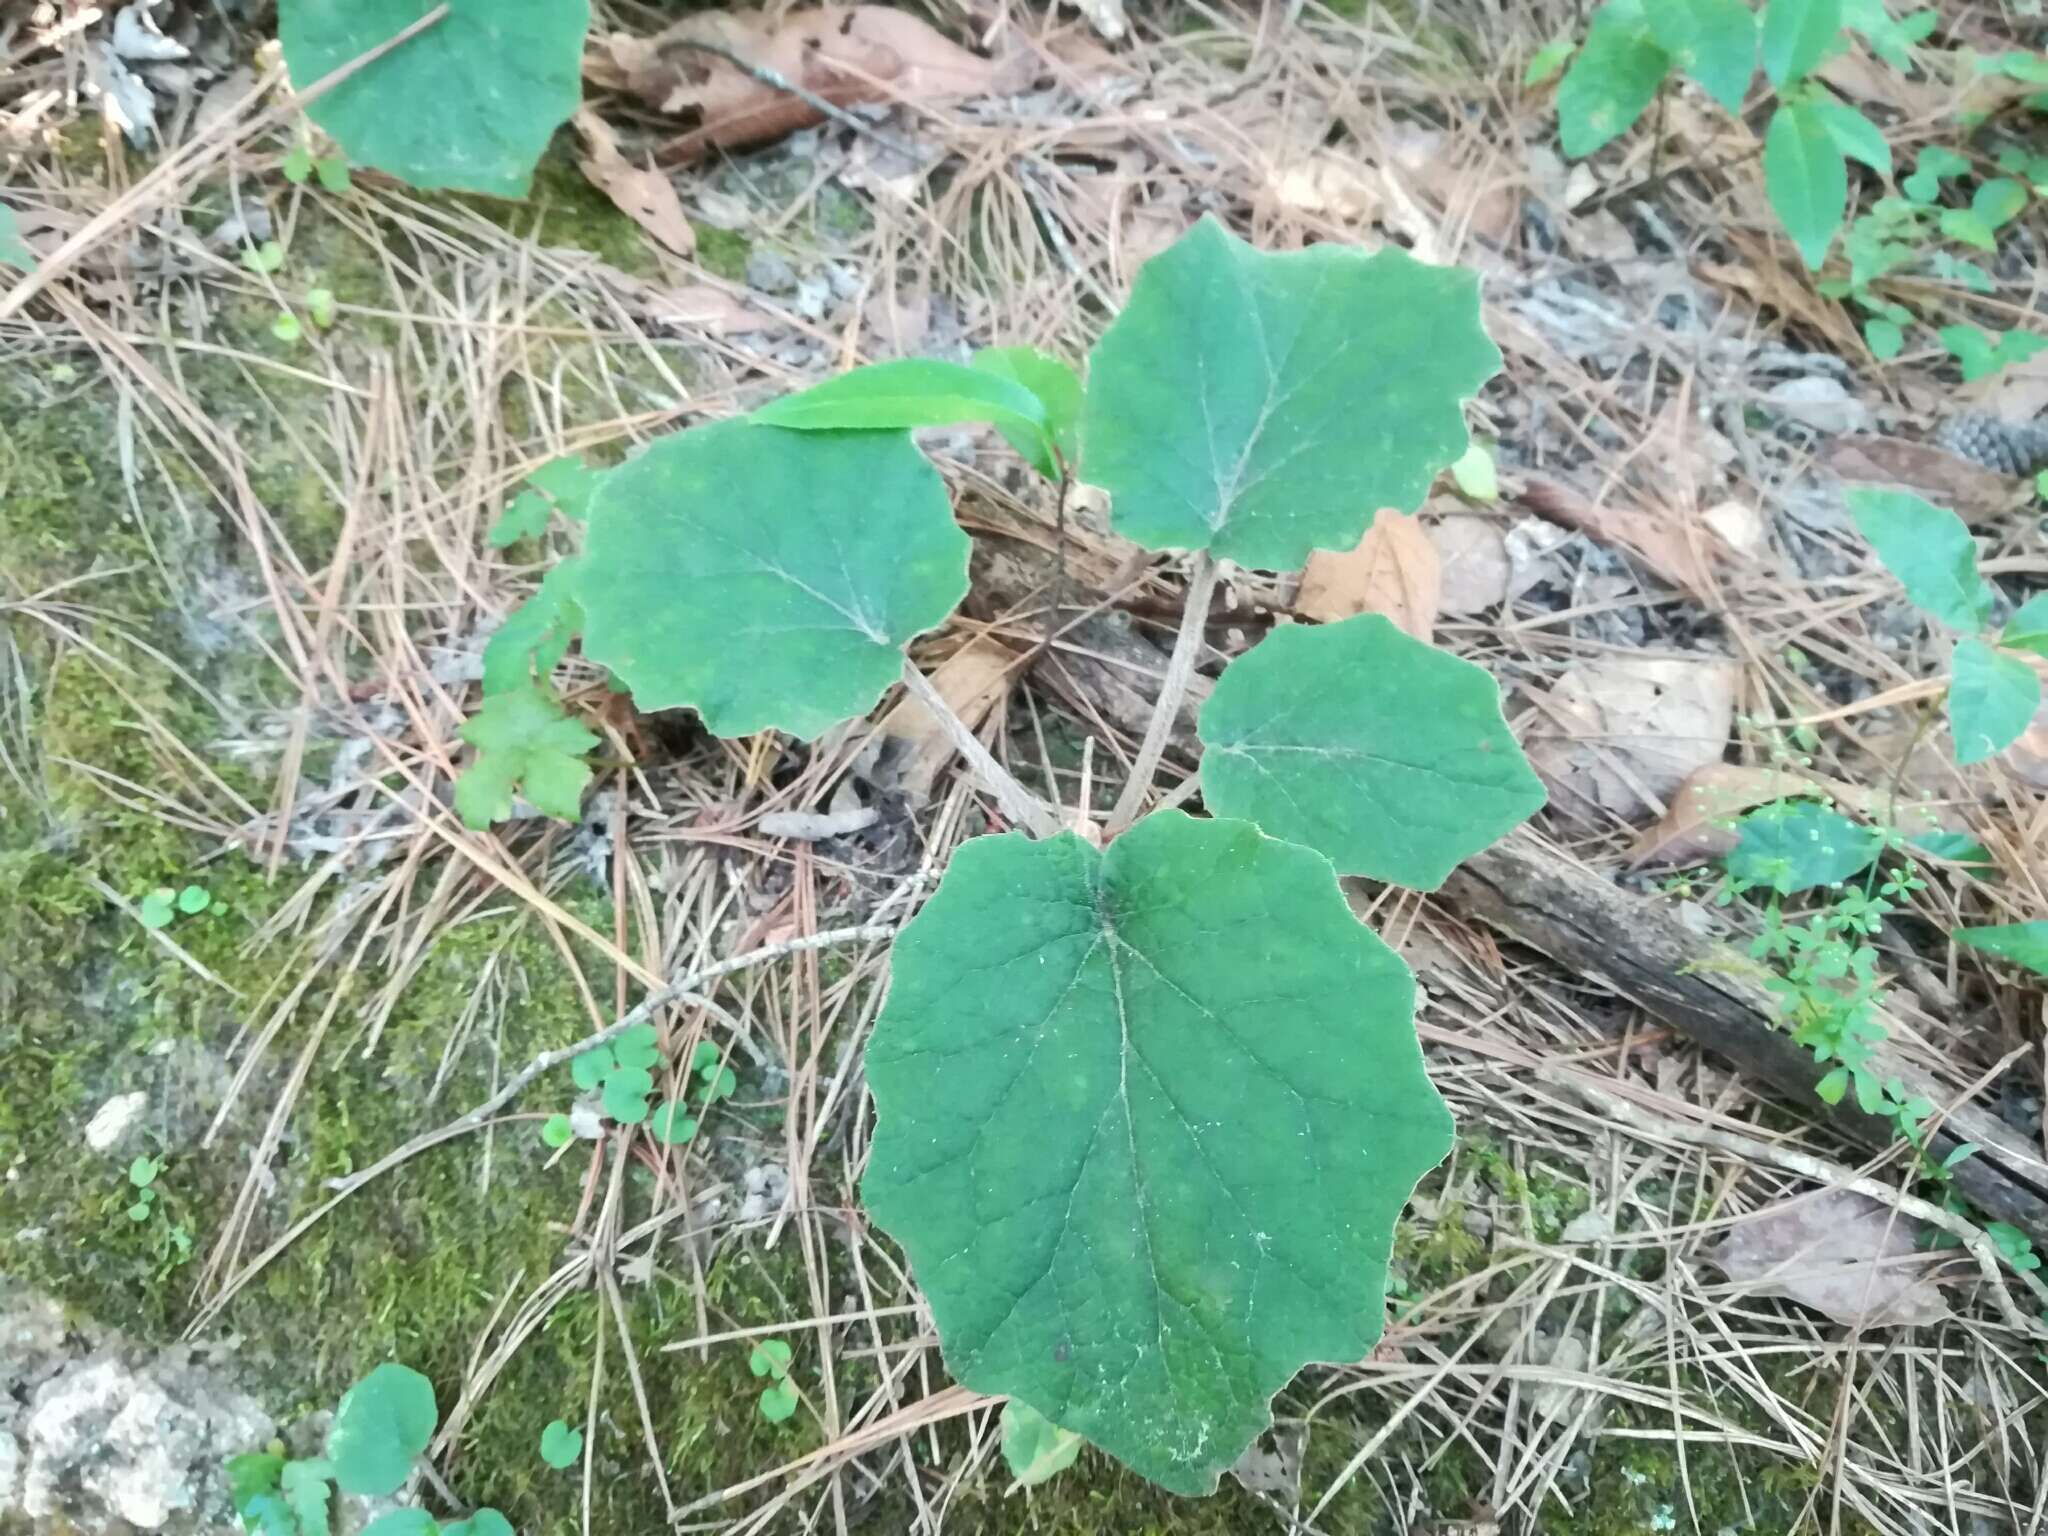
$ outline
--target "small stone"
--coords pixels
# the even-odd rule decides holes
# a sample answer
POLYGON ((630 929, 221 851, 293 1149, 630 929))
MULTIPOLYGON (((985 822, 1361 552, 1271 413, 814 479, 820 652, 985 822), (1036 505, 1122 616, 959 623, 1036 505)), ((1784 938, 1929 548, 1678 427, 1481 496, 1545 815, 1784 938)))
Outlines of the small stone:
POLYGON ((118 1145, 145 1113, 148 1102, 147 1093, 136 1091, 114 1096, 101 1105, 87 1125, 85 1136, 88 1147, 95 1152, 104 1152, 118 1145))
POLYGON ((799 278, 793 265, 787 257, 770 248, 759 247, 750 252, 746 262, 745 275, 748 286, 766 293, 788 293, 798 288, 799 278))
POLYGON ((1854 398, 1840 380, 1818 375, 1787 379, 1769 390, 1765 400, 1780 414, 1820 431, 1835 434, 1863 431, 1871 425, 1869 408, 1854 398))

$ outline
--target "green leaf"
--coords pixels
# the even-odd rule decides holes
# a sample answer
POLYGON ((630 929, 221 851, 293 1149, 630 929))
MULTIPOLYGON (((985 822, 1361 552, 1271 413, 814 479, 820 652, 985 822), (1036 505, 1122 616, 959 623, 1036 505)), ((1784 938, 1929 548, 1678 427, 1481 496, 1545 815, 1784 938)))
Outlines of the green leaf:
POLYGON ((12 266, 23 271, 32 270, 35 264, 35 254, 20 235, 17 215, 11 207, 0 202, 0 265, 12 266))
POLYGON ((282 268, 285 260, 285 250, 279 241, 272 239, 250 248, 244 249, 241 255, 242 266, 259 275, 273 274, 282 268))
POLYGON ((1854 108, 1824 92, 1818 92, 1809 101, 1810 108, 1818 116, 1838 148, 1847 158, 1860 162, 1887 180, 1891 178, 1894 167, 1891 149, 1881 130, 1854 108))
POLYGON ((1810 74, 1834 43, 1842 26, 1842 0, 1768 0, 1762 19, 1762 49, 1764 69, 1772 84, 1782 88, 1810 74))
POLYGON ((522 538, 539 536, 545 531, 551 512, 558 512, 571 521, 581 523, 587 520, 589 506, 604 472, 587 464, 580 456, 566 455, 541 465, 526 478, 529 489, 517 496, 494 523, 486 538, 493 548, 505 548, 522 538))
POLYGON ((769 1422, 784 1422, 794 1415, 799 1402, 799 1393, 794 1383, 784 1377, 763 1390, 759 1397, 759 1411, 763 1419, 769 1422))
POLYGON ((2048 921, 2032 921, 2012 924, 1959 929, 1952 935, 1956 942, 2044 975, 2048 975, 2048 921))
POLYGON ((1001 1417, 1002 1451, 1006 1464, 1020 1488, 1041 1485, 1074 1463, 1084 1442, 1082 1436, 1055 1425, 1027 1403, 1013 1398, 1005 1404, 1001 1417))
POLYGON ((611 1043, 614 1056, 619 1064, 628 1067, 653 1068, 660 1059, 658 1028, 652 1024, 639 1024, 622 1031, 611 1043))
POLYGON ((1974 262, 1959 258, 1944 249, 1931 252, 1929 263, 1933 275, 1941 281, 1959 283, 1973 292, 1987 294, 1993 292, 1995 284, 1987 272, 1974 262))
POLYGON ((1936 831, 1911 838, 1910 846, 1934 858, 1947 860, 1972 867, 1970 873, 1988 874, 1995 872, 1995 861, 1987 848, 1975 838, 1966 833, 1958 832, 1936 831))
POLYGON ((1207 217, 1140 271, 1129 302, 1092 352, 1082 427, 1083 477, 1110 493, 1114 528, 1150 549, 1202 549, 1249 566, 1279 570, 1300 567, 1312 548, 1352 549, 1382 506, 1410 510, 1469 444, 1461 407, 1499 367, 1500 355, 1481 326, 1476 276, 1466 270, 1428 266, 1391 247, 1371 256, 1331 243, 1284 255, 1257 252, 1207 217))
POLYGON ((736 1089, 736 1076, 731 1068, 706 1068, 700 1077, 704 1085, 701 1097, 703 1102, 707 1105, 732 1095, 736 1089))
POLYGON ((1497 684, 1485 670, 1404 634, 1383 615, 1366 614, 1325 626, 1283 626, 1225 670, 1199 717, 1204 799, 1214 814, 1253 822, 1269 834, 1313 849, 1331 859, 1340 874, 1363 875, 1423 890, 1435 889, 1460 861, 1495 841, 1543 806, 1545 792, 1504 723, 1497 684))
POLYGON ((597 1089, 619 1065, 608 1044, 581 1052, 570 1062, 572 1080, 577 1087, 586 1092, 597 1089))
POLYGON ((303 143, 297 143, 287 152, 280 163, 280 171, 289 184, 303 185, 310 179, 314 166, 314 158, 309 147, 303 143))
POLYGON ((612 1071, 605 1079, 602 1090, 602 1108, 607 1117, 621 1124, 633 1125, 643 1122, 649 1115, 649 1099, 654 1087, 653 1075, 644 1067, 620 1066, 612 1071))
POLYGON ((378 1498, 391 1494, 407 1479, 416 1458, 424 1452, 439 1418, 432 1387, 424 1376, 399 1363, 387 1362, 379 1365, 341 1397, 328 1435, 326 1452, 336 1483, 346 1493, 378 1498))
POLYGON ((654 1112, 649 1122, 650 1131, 658 1142, 664 1145, 683 1145, 693 1140, 699 1128, 699 1122, 690 1115, 685 1100, 664 1100, 654 1112))
POLYGON ((1674 61, 1655 41, 1644 19, 1640 0, 1610 0, 1593 13, 1584 44, 1560 83, 1557 98, 1561 146, 1567 158, 1588 156, 1629 129, 1649 106, 1674 61))
POLYGON ((290 344, 298 342, 303 337, 303 327, 297 317, 289 312, 282 312, 275 317, 270 328, 273 337, 283 343, 290 344))
POLYGON ((1413 983, 1403 963, 1352 916, 1327 860, 1233 820, 1198 821, 1173 810, 1151 814, 1100 852, 1071 833, 1039 842, 1014 833, 968 841, 894 949, 892 987, 866 1056, 878 1119, 863 1190, 868 1212, 904 1246, 932 1310, 952 1377, 972 1390, 1019 1398, 1176 1493, 1203 1494, 1269 1420, 1271 1398, 1307 1360, 1360 1360, 1380 1335, 1393 1224, 1417 1181, 1451 1146, 1451 1120, 1425 1074, 1412 1023, 1413 983))
POLYGON ((1909 72, 1914 66, 1912 48, 1930 34, 1939 17, 1933 10, 1924 10, 1894 21, 1883 0, 1843 0, 1843 26, 1863 35, 1877 56, 1902 73, 1909 72))
POLYGON ((1764 160, 1767 198, 1811 271, 1824 265, 1831 243, 1843 225, 1848 186, 1845 158, 1827 124, 1810 103, 1797 99, 1782 101, 1771 118, 1765 137, 1764 160))
POLYGON ((179 912, 186 915, 195 915, 205 911, 212 903, 211 894, 203 887, 196 884, 187 884, 178 893, 175 904, 179 912))
POLYGON ((711 733, 729 738, 775 728, 805 739, 870 708, 901 674, 903 644, 942 621, 967 590, 968 540, 955 523, 941 478, 902 432, 793 432, 736 419, 675 434, 607 473, 593 504, 578 588, 585 613, 584 653, 620 676, 641 710, 694 707, 711 733))
POLYGON ((1995 595, 1977 572, 1977 547, 1961 517, 1902 489, 1855 488, 1845 496, 1856 525, 1888 570, 1900 581, 1910 602, 1949 627, 1973 632, 1983 627, 1991 612, 1995 595))
POLYGON ((175 914, 175 893, 170 887, 160 887, 149 892, 138 902, 138 919, 146 929, 156 930, 167 926, 173 921, 175 914))
POLYGON ((771 1376, 778 1380, 785 1378, 793 1356, 792 1350, 786 1341, 775 1338, 767 1338, 756 1343, 750 1352, 748 1369, 756 1377, 771 1376))
POLYGON ((1972 162, 1960 153, 1941 145, 1931 145, 1921 150, 1916 157, 1914 173, 1902 181, 1901 188, 1910 199, 1923 204, 1931 203, 1940 197, 1941 182, 1968 173, 1972 168, 1972 162))
POLYGON ((281 1489, 298 1523, 300 1536, 329 1536, 328 1506, 331 1492, 328 1480, 332 1469, 323 1460, 293 1460, 284 1465, 281 1475, 281 1489))
POLYGON ((1828 1105, 1838 1105, 1845 1096, 1850 1084, 1850 1074, 1847 1068, 1836 1067, 1823 1076, 1815 1085, 1815 1095, 1828 1105))
POLYGON ((317 179, 324 190, 333 195, 343 195, 352 189, 352 178, 347 160, 344 156, 338 154, 319 158, 313 167, 317 179))
POLYGON ((455 789, 455 805, 466 825, 479 830, 512 815, 514 786, 542 813, 573 822, 579 815, 582 794, 593 773, 582 755, 598 745, 601 738, 570 718, 557 701, 538 684, 486 696, 477 714, 460 729, 461 738, 478 749, 478 756, 461 775, 455 789))
POLYGON ((2012 614, 1997 637, 2000 645, 2048 657, 2048 591, 2032 596, 2012 614))
POLYGON ((1872 318, 1864 321, 1863 332, 1866 342, 1875 358, 1881 361, 1890 361, 1898 356, 1903 347, 1904 331, 1900 325, 1888 319, 1872 318))
POLYGON ((126 1209, 126 1213, 130 1221, 140 1223, 148 1220, 152 1210, 151 1202, 154 1192, 144 1190, 143 1197, 126 1209))
POLYGON ((129 1184, 138 1189, 147 1189, 154 1181, 164 1165, 153 1157, 139 1156, 132 1160, 127 1173, 129 1184))
POLYGON ((2032 667, 2018 657, 2000 652, 1973 635, 1958 641, 1952 659, 1948 706, 1956 763, 1966 766, 1992 757, 2015 741, 2030 726, 2041 701, 2040 681, 2032 667))
POLYGON ((1654 0, 1647 8, 1648 26, 1657 44, 1718 103, 1732 113, 1740 112, 1757 62, 1757 20, 1743 0, 1654 0))
POLYGON ((539 1451, 544 1462, 551 1467, 560 1470, 573 1465, 581 1456, 584 1440, 582 1431, 571 1428, 563 1419, 555 1419, 545 1427, 540 1438, 539 1451))
POLYGON ((903 359, 855 368, 807 390, 770 403, 753 413, 756 422, 795 430, 904 429, 986 422, 999 426, 1007 440, 1025 442, 1023 454, 1043 476, 1057 478, 1050 425, 1043 402, 1027 387, 993 371, 935 359, 903 359))
POLYGON ((487 541, 492 548, 507 548, 524 538, 539 538, 546 530, 554 510, 551 502, 538 491, 529 489, 518 493, 493 523, 487 534, 487 541))
MULTIPOLYGON (((1075 370, 1061 359, 1029 346, 986 347, 973 355, 971 366, 1024 387, 1038 400, 1043 410, 1046 430, 1071 467, 1078 456, 1078 430, 1083 398, 1083 386, 1075 370)), ((1035 434, 1016 433, 998 421, 997 426, 1019 455, 1034 461, 1037 450, 1035 434)))
POLYGON ((558 1149, 567 1145, 574 1137, 573 1123, 567 1114, 555 1113, 547 1117, 541 1129, 542 1140, 548 1147, 558 1149))
POLYGON ((309 315, 317 326, 323 330, 331 328, 335 322, 337 312, 334 294, 329 288, 317 287, 308 290, 305 298, 309 315))
POLYGON ((2026 206, 2028 199, 2026 187, 2020 181, 2001 178, 1985 181, 1979 185, 1972 197, 1972 211, 1990 228, 1995 230, 2011 220, 2026 206))
POLYGON ((1493 454, 1486 445, 1474 441, 1460 459, 1450 466, 1451 477, 1461 493, 1474 501, 1493 502, 1499 498, 1499 487, 1497 469, 1493 454))
POLYGON ((475 1510, 467 1519, 440 1527, 440 1536, 516 1536, 515 1528, 503 1514, 494 1508, 485 1507, 475 1510))
POLYGON ((1545 84, 1561 72, 1574 53, 1576 45, 1570 35, 1556 39, 1540 48, 1532 55, 1523 77, 1524 88, 1532 88, 1545 84))
POLYGON ((557 563, 546 573, 538 589, 506 618, 486 644, 482 664, 482 688, 485 696, 531 689, 536 681, 546 682, 583 625, 583 612, 574 594, 581 563, 574 558, 557 563))
MULTIPOLYGON (((535 167, 557 129, 581 103, 582 43, 590 22, 589 0, 449 0, 450 12, 441 21, 366 65, 305 109, 357 164, 375 167, 423 189, 454 189, 516 199, 528 193, 535 167)), ((277 30, 292 81, 301 90, 394 37, 426 12, 425 0, 281 0, 277 30)))
POLYGON ((290 1506, 278 1490, 285 1458, 272 1453, 245 1453, 226 1459, 224 1467, 228 1480, 231 1502, 245 1530, 253 1536, 298 1536, 297 1524, 290 1506))
POLYGON ((1996 238, 1990 226, 1974 210, 1946 209, 1941 212, 1938 223, 1941 235, 1989 252, 1996 252, 1996 238))
POLYGON ((1766 886, 1782 895, 1837 884, 1865 870, 1884 849, 1883 834, 1858 824, 1831 809, 1811 801, 1782 801, 1763 806, 1741 819, 1736 846, 1726 855, 1728 874, 1747 884, 1766 886))
POLYGON ((438 1536, 441 1527, 425 1510, 414 1507, 403 1507, 386 1512, 372 1520, 361 1529, 360 1536, 438 1536))

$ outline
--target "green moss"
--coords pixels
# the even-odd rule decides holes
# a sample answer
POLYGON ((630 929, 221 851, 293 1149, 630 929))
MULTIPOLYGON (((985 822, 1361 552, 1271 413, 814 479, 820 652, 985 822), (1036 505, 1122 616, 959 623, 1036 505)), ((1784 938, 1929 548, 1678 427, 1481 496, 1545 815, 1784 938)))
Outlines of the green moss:
POLYGON ((545 245, 586 250, 629 275, 652 279, 662 272, 644 231, 583 175, 562 135, 537 165, 529 195, 523 202, 463 195, 452 199, 512 233, 545 245))
POLYGON ((754 243, 743 233, 701 224, 696 226, 698 240, 697 261, 708 271, 730 282, 744 281, 747 261, 754 243))

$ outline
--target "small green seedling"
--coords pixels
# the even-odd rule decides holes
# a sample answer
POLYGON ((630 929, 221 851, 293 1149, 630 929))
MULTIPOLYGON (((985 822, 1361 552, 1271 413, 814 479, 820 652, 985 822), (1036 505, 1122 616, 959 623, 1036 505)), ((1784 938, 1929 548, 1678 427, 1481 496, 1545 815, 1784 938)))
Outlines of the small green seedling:
MULTIPOLYGON (((1424 1070, 1407 966, 1351 912, 1340 874, 1429 889, 1544 802, 1486 672, 1368 615, 1333 625, 1280 627, 1224 668, 1199 718, 1202 811, 1143 811, 1180 697, 1163 697, 1099 839, 1061 830, 1063 817, 989 758, 972 760, 1010 830, 967 840, 893 949, 891 989, 866 1050, 877 1126, 861 1192, 869 1216, 901 1244, 931 1304, 951 1371, 967 1387, 1032 1407, 1176 1493, 1204 1494, 1270 1419, 1272 1400, 1305 1361, 1364 1358, 1380 1336, 1394 1226, 1414 1185, 1451 1147, 1451 1117, 1424 1070)), ((456 788, 470 826, 509 815, 515 788, 541 810, 573 818, 594 743, 550 689, 572 642, 643 710, 686 709, 722 738, 775 730, 808 740, 872 709, 898 683, 930 701, 905 645, 946 620, 968 590, 969 541, 914 428, 987 423, 1053 488, 1079 477, 1109 494, 1111 526, 1146 548, 1190 557, 1189 593, 1170 678, 1192 674, 1224 563, 1287 572, 1318 550, 1354 549, 1382 506, 1410 512, 1471 447, 1464 408, 1502 361, 1482 327, 1476 278, 1386 249, 1259 253, 1208 218, 1147 264, 1085 370, 1026 348, 862 367, 751 414, 677 431, 594 478, 579 553, 556 564, 485 649, 482 709, 463 733, 480 751, 456 788)), ((736 1093, 737 1074, 709 1042, 690 1058, 685 1094, 652 1112, 653 1040, 637 1062, 616 1042, 578 1057, 571 1075, 615 1119, 672 1142, 697 1132, 689 1114, 736 1093)), ((771 1340, 750 1356, 765 1418, 787 1420, 802 1398, 771 1340)), ((505 543, 545 528, 531 503, 500 527, 505 543)))
POLYGON ((250 271, 260 275, 269 275, 278 272, 285 263, 285 249, 279 241, 271 239, 244 250, 241 257, 242 264, 250 271))
POLYGON ((195 916, 210 909, 221 910, 219 905, 205 888, 196 884, 188 884, 180 888, 158 887, 145 894, 137 904, 138 919, 146 929, 156 930, 168 927, 178 915, 195 916))
POLYGON ((762 1390, 757 1404, 761 1417, 768 1422, 779 1423, 792 1418, 800 1399, 799 1391, 788 1375, 793 1351, 784 1340, 771 1338, 759 1341, 750 1352, 749 1367, 753 1377, 770 1377, 770 1384, 762 1390))
POLYGON ((297 316, 288 311, 280 313, 274 318, 270 328, 271 333, 275 339, 288 345, 295 344, 303 338, 303 327, 297 316))
POLYGON ((2048 593, 2034 596, 1994 633, 1988 625, 1998 597, 1978 571, 1976 543, 1961 518, 1907 491, 1862 488, 1849 492, 1848 503, 1857 526, 1915 606, 1940 624, 1966 633, 1954 648, 1947 698, 1954 758, 1959 767, 1980 762, 2007 748, 2030 726, 2041 704, 2041 680, 2024 655, 2048 657, 2048 593))
POLYGON ((547 1117, 541 1129, 541 1136, 544 1143, 551 1148, 558 1149, 567 1145, 575 1136, 574 1125, 569 1115, 558 1112, 547 1117))
POLYGON ((546 1464, 555 1469, 564 1469, 576 1463, 582 1454, 584 1439, 582 1431, 571 1428, 564 1420, 558 1419, 549 1423, 543 1430, 539 1444, 539 1454, 546 1464))
POLYGON ((316 179, 322 188, 332 194, 339 195, 350 190, 352 183, 346 156, 339 154, 316 157, 308 146, 302 143, 288 151, 279 168, 287 181, 294 185, 305 185, 309 179, 316 179))
POLYGON ((128 1170, 128 1182, 134 1192, 133 1199, 126 1212, 130 1220, 139 1223, 149 1219, 158 1193, 154 1186, 156 1179, 165 1165, 164 1160, 139 1155, 131 1163, 128 1170))
POLYGON ((589 504, 598 480, 598 472, 579 456, 569 455, 546 462, 527 477, 527 488, 517 495, 493 524, 486 538, 493 548, 505 548, 523 538, 536 538, 545 531, 552 516, 558 513, 572 523, 580 524, 587 520, 589 504))
POLYGON ((325 287, 313 287, 306 292, 307 311, 314 324, 322 330, 329 329, 334 325, 337 313, 335 296, 331 290, 325 287))
POLYGON ((1028 1488, 1044 1483, 1074 1464, 1085 1441, 1081 1435, 1058 1427, 1021 1400, 1012 1399, 1005 1404, 1001 1417, 1001 1441, 1003 1457, 1018 1487, 1028 1488))

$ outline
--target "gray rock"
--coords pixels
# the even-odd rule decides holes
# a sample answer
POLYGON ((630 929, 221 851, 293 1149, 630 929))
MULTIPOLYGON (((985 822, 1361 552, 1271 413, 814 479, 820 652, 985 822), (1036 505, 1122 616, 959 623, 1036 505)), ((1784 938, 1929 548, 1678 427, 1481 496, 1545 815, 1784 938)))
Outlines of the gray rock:
POLYGON ((778 294, 791 292, 798 287, 799 278, 795 268, 788 258, 771 248, 757 247, 748 254, 745 270, 746 280, 749 286, 761 292, 778 294))

